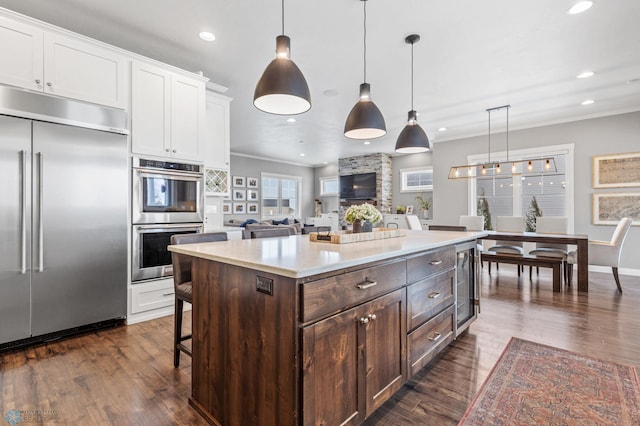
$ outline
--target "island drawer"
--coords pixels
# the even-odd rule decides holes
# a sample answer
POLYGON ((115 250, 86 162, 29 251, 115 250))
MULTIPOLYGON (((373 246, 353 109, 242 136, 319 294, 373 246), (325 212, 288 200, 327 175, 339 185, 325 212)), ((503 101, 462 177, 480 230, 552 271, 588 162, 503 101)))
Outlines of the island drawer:
POLYGON ((454 245, 442 248, 407 258, 407 283, 413 283, 436 273, 448 270, 454 268, 456 259, 456 254, 454 245))
POLYGON ((301 321, 306 322, 339 312, 345 309, 359 304, 404 286, 406 282, 406 260, 398 259, 393 261, 354 271, 306 283, 301 285, 301 321))
POLYGON ((422 280, 407 287, 407 330, 412 330, 428 320, 443 309, 454 304, 455 298, 455 270, 451 269, 449 271, 432 276, 426 279, 422 280))
POLYGON ((455 338, 454 320, 455 306, 451 306, 411 333, 407 336, 409 375, 410 378, 421 369, 455 338))

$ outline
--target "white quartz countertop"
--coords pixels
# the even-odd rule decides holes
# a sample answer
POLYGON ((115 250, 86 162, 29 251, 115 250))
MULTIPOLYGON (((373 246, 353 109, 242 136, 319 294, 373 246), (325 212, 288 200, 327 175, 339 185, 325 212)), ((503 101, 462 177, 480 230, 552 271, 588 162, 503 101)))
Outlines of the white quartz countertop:
POLYGON ((483 232, 419 231, 406 231, 408 236, 345 244, 335 244, 324 242, 311 242, 308 235, 297 235, 281 237, 179 245, 170 245, 168 249, 174 252, 272 273, 293 278, 301 278, 376 261, 476 239, 487 234, 483 232))

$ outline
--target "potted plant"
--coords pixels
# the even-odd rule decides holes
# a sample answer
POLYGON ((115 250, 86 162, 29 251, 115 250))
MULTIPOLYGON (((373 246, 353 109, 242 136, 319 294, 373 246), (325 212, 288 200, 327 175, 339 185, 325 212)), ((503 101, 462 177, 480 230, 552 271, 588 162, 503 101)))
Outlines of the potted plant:
POLYGON ((415 198, 416 202, 418 205, 423 211, 423 218, 426 219, 428 218, 428 212, 432 205, 432 201, 431 199, 426 197, 426 195, 420 195, 415 198))
POLYGON ((405 206, 401 205, 397 205, 399 206, 396 206, 396 213, 399 214, 404 214, 406 210, 405 206))
POLYGON ((372 230, 372 226, 382 220, 382 215, 373 205, 366 203, 363 204, 350 206, 345 213, 345 221, 350 224, 353 224, 353 233, 363 232, 369 232, 372 230))

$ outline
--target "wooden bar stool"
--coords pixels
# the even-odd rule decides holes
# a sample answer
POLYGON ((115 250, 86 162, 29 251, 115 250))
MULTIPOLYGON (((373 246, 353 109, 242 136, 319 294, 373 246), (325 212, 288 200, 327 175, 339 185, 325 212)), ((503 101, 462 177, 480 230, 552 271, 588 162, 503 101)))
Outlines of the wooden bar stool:
MULTIPOLYGON (((193 296, 191 274, 192 257, 172 252, 172 260, 175 296, 174 337, 174 367, 178 367, 180 359, 180 351, 192 356, 191 350, 182 343, 186 340, 191 339, 192 334, 182 336, 182 325, 184 302, 193 303, 193 296)), ((221 241, 227 241, 227 235, 224 231, 215 233, 185 234, 178 234, 172 235, 170 240, 172 245, 214 242, 221 241)))

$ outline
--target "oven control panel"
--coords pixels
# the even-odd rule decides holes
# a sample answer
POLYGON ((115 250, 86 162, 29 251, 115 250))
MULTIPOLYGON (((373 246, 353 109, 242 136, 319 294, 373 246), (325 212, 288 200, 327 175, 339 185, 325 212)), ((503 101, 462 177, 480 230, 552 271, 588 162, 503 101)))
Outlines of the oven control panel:
POLYGON ((158 160, 147 159, 139 158, 134 158, 134 167, 150 168, 164 170, 173 170, 191 172, 198 173, 202 173, 202 166, 197 164, 193 164, 173 162, 158 160))

